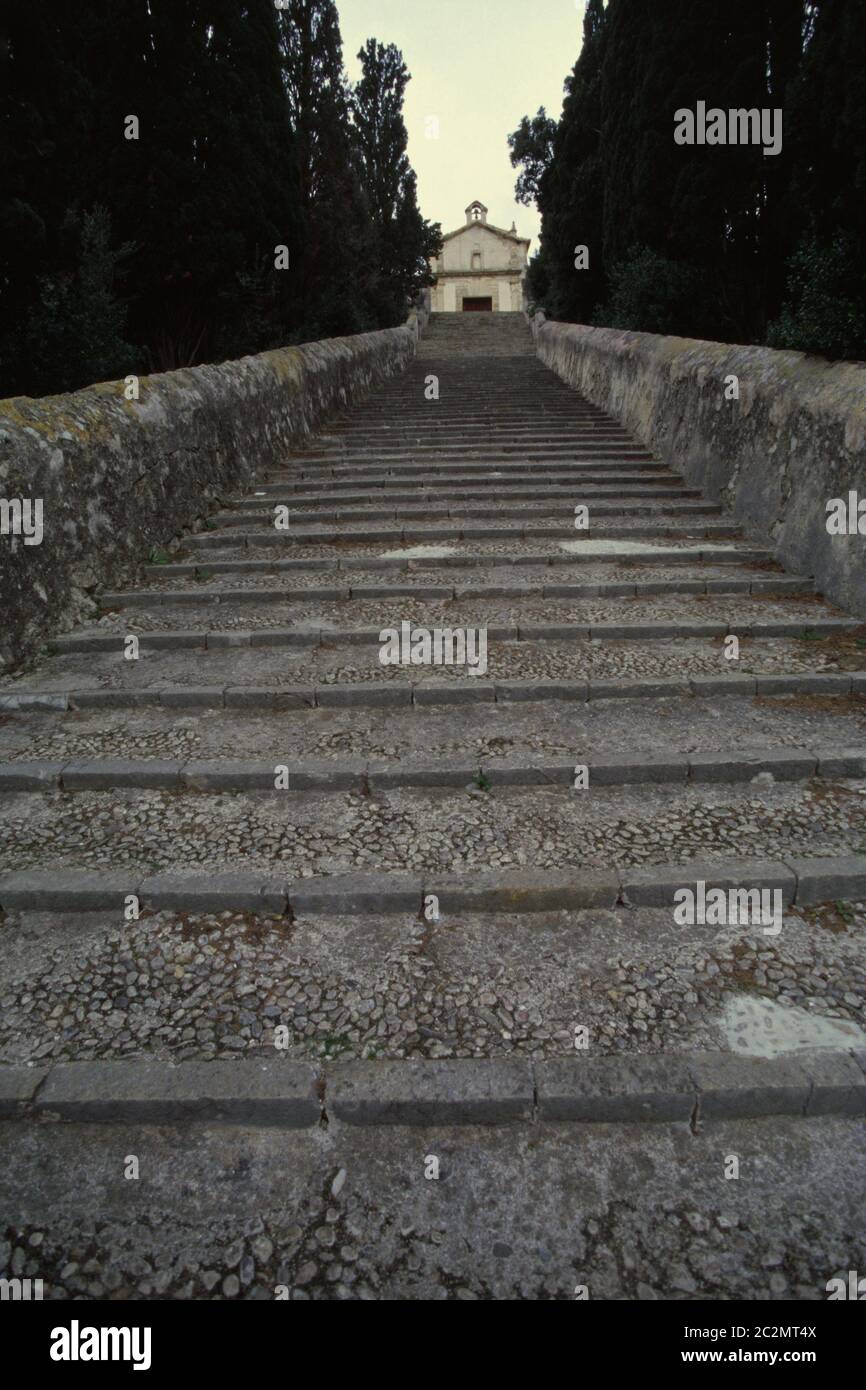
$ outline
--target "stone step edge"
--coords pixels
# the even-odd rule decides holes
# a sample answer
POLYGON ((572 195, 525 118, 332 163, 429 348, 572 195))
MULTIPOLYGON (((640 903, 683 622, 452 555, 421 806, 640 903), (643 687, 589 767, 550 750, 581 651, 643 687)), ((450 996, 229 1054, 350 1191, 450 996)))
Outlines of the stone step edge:
MULTIPOLYGON (((313 507, 303 509, 296 503, 274 503, 289 506, 296 520, 308 525, 354 521, 410 521, 420 516, 430 521, 489 518, 504 519, 574 516, 573 497, 528 506, 497 503, 474 507, 433 506, 420 504, 416 507, 350 506, 326 509, 313 507)), ((723 516, 721 504, 699 500, 666 498, 638 498, 633 505, 607 499, 581 499, 589 508, 590 515, 618 517, 641 516, 660 518, 667 516, 723 516)), ((247 526, 253 522, 271 520, 275 507, 265 504, 223 510, 212 515, 220 530, 247 526)))
POLYGON ((317 449, 313 447, 285 455, 282 467, 351 468, 364 465, 373 466, 387 462, 398 462, 407 466, 423 467, 429 464, 449 468, 471 465, 486 466, 490 464, 541 464, 561 461, 590 462, 596 459, 617 462, 644 461, 662 464, 660 457, 653 451, 622 436, 608 437, 567 429, 560 439, 518 440, 512 444, 507 433, 500 442, 469 439, 465 441, 444 440, 423 444, 398 440, 392 443, 372 442, 351 443, 340 449, 317 449))
POLYGON ((704 1122, 779 1117, 863 1116, 866 1112, 866 1053, 853 1051, 808 1051, 769 1059, 724 1052, 619 1056, 579 1056, 548 1060, 505 1058, 324 1062, 194 1059, 173 1064, 148 1058, 60 1063, 48 1067, 0 1066, 0 1118, 78 1123, 151 1123, 208 1122, 309 1129, 336 1121, 350 1125, 446 1126, 557 1123, 680 1123, 697 1133, 704 1122))
POLYGON ((649 521, 631 525, 618 524, 601 527, 589 527, 577 534, 573 526, 555 526, 541 525, 529 528, 474 524, 470 525, 432 526, 348 528, 341 530, 317 530, 294 527, 286 533, 264 526, 256 531, 247 531, 235 526, 217 527, 185 538, 186 547, 200 550, 281 548, 342 542, 384 544, 401 544, 503 540, 523 542, 548 539, 579 540, 627 540, 645 536, 655 536, 666 540, 694 538, 698 540, 726 536, 741 537, 741 527, 735 520, 707 518, 678 526, 649 521))
POLYGON ((207 708, 246 709, 300 709, 354 707, 400 707, 478 703, 503 703, 560 700, 580 703, 600 699, 658 698, 821 694, 843 696, 866 695, 866 670, 850 672, 823 672, 704 675, 699 677, 591 680, 531 679, 489 682, 473 678, 425 683, 396 681, 276 687, 150 687, 138 690, 100 689, 61 691, 27 691, 19 689, 0 691, 0 712, 58 712, 96 708, 124 709, 150 707, 173 709, 207 708))
MULTIPOLYGON (((536 470, 506 470, 509 476, 499 470, 477 471, 467 474, 452 474, 444 487, 442 476, 416 473, 406 475, 391 471, 364 474, 360 480, 349 470, 336 476, 330 471, 318 482, 314 481, 320 474, 300 472, 286 475, 274 470, 264 478, 250 484, 242 498, 251 498, 263 493, 269 498, 283 494, 292 497, 312 492, 338 503, 362 489, 373 498, 379 493, 404 489, 411 492, 411 498, 423 498, 425 490, 438 498, 461 497, 471 491, 488 496, 505 480, 501 495, 511 496, 535 483, 541 496, 567 488, 604 487, 612 491, 605 495, 616 495, 615 489, 659 485, 685 487, 683 476, 664 465, 620 464, 603 461, 597 464, 563 464, 540 479, 536 470)), ((704 496, 700 489, 690 489, 697 496, 704 496)))
POLYGON ((346 572, 356 569, 406 570, 411 571, 446 568, 554 567, 586 564, 654 566, 707 564, 741 566, 748 563, 766 565, 774 559, 769 551, 750 548, 715 549, 711 548, 672 548, 661 546, 655 552, 627 551, 609 554, 568 552, 521 556, 480 553, 417 558, 408 556, 300 557, 288 560, 243 560, 146 564, 141 569, 146 578, 194 576, 204 573, 289 573, 296 570, 346 572))
MULTIPOLYGON (((798 618, 737 621, 711 620, 696 622, 655 620, 632 623, 572 624, 458 624, 449 619, 447 628, 483 630, 490 642, 515 642, 630 641, 713 639, 729 637, 765 639, 794 639, 855 632, 864 627, 860 619, 815 617, 812 621, 798 618)), ((221 650, 227 648, 284 646, 315 647, 349 645, 381 645, 383 626, 334 629, 309 625, 303 628, 196 630, 142 630, 134 633, 142 649, 221 650)), ((128 631, 109 633, 86 633, 59 637, 49 641, 48 650, 55 655, 113 651, 124 653, 128 631)))
POLYGON ((667 463, 646 451, 625 451, 621 449, 590 450, 578 446, 556 451, 522 451, 506 455, 499 451, 488 454, 464 450, 439 450, 426 455, 379 451, 322 456, 307 455, 289 459, 270 468, 266 482, 301 483, 307 488, 368 486, 380 478, 416 483, 426 479, 445 483, 520 480, 527 476, 545 481, 550 477, 570 474, 576 481, 595 473, 626 480, 645 474, 682 478, 667 463))
MULTIPOLYGON (((267 511, 278 505, 287 505, 296 509, 338 505, 352 511, 388 505, 392 508, 409 505, 419 511, 432 503, 444 507, 457 507, 466 503, 481 504, 493 509, 499 504, 487 501, 492 490, 476 483, 463 489, 451 488, 447 493, 431 487, 427 492, 391 485, 386 488, 348 491, 336 498, 333 490, 300 492, 270 484, 239 494, 227 493, 216 499, 227 512, 250 511, 267 511)), ((701 491, 672 481, 639 483, 608 481, 604 483, 581 484, 581 500, 588 498, 593 502, 699 502, 704 500, 701 491)), ((496 498, 515 505, 525 500, 552 506, 558 503, 574 503, 574 484, 537 484, 496 488, 496 498)))
POLYGON ((674 785, 747 782, 764 773, 777 780, 866 778, 866 743, 862 749, 786 747, 750 753, 665 754, 600 756, 574 751, 571 760, 513 755, 505 759, 449 759, 418 766, 370 759, 288 759, 277 753, 271 760, 191 759, 186 761, 167 759, 139 760, 111 759, 24 760, 0 764, 0 794, 27 791, 98 791, 120 789, 181 790, 189 792, 276 792, 277 767, 288 768, 288 785, 279 792, 355 792, 363 794, 402 787, 461 787, 485 777, 490 786, 573 786, 577 761, 588 769, 588 787, 658 784, 674 785))
POLYGON ((228 590, 201 589, 112 591, 100 594, 99 603, 105 609, 115 609, 260 603, 289 604, 304 602, 352 602, 401 598, 452 601, 487 599, 571 598, 576 599, 660 597, 744 596, 788 598, 814 594, 814 579, 808 576, 782 576, 752 580, 732 577, 707 580, 605 581, 583 584, 545 585, 541 584, 441 585, 369 585, 292 589, 255 588, 228 590))
MULTIPOLYGON (((420 918, 431 894, 436 897, 441 916, 464 912, 519 914, 624 907, 656 907, 674 910, 676 891, 702 882, 709 888, 779 891, 784 906, 809 906, 830 901, 866 901, 866 854, 825 859, 742 860, 719 863, 695 860, 683 865, 659 865, 606 870, 560 869, 537 873, 525 870, 482 871, 460 875, 447 872, 419 874, 360 873, 291 880, 259 872, 210 873, 206 878, 170 871, 155 873, 71 869, 60 866, 16 871, 0 876, 0 910, 60 913, 124 910, 130 897, 153 912, 245 912, 296 919, 310 916, 406 914, 420 918)), ((745 930, 756 933, 762 928, 750 925, 745 930)))

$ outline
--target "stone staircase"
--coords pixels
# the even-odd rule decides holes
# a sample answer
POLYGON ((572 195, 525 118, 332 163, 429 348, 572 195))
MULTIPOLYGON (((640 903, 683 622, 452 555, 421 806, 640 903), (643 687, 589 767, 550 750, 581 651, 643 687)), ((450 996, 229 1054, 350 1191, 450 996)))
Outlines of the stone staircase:
POLYGON ((771 1097, 784 1089, 791 1107, 863 1105, 863 1073, 848 1052, 862 1045, 866 876, 866 643, 859 623, 820 600, 808 575, 785 574, 766 551, 744 542, 730 518, 537 361, 523 316, 437 314, 410 369, 329 425, 247 495, 230 497, 206 525, 145 565, 137 588, 101 595, 101 616, 57 640, 37 673, 0 682, 0 899, 7 942, 29 921, 52 924, 37 953, 17 944, 5 954, 0 1050, 12 1103, 93 1118, 163 1115, 166 1064, 183 1062, 200 1101, 201 1064, 236 1068, 216 1088, 216 1114, 302 1124, 321 1113, 309 1079, 332 1060, 364 1059, 377 1073, 344 1071, 328 1093, 330 1118, 668 1118, 740 1103, 725 1065, 759 1035, 833 1048, 838 1075, 760 1073, 771 1097), (782 934, 673 923, 673 893, 696 882, 783 892, 787 912, 782 934), (487 668, 382 665, 382 631, 402 626, 487 631, 487 668), (285 1059, 302 1067, 294 1100, 236 1085, 238 1059, 273 1059, 275 1027, 286 1028, 285 1059), (501 1108, 474 1073, 387 1070, 402 1059, 501 1062, 501 1108), (580 1027, 588 1028, 600 1088, 586 1104, 556 1059, 571 1059, 580 1027), (698 1054, 722 1069, 681 1072, 666 1109, 650 1114, 659 1085, 642 1067, 698 1054), (603 1067, 625 1057, 633 1071, 609 1077, 603 1067), (588 508, 589 530, 575 528, 575 508, 588 508))
POLYGON ((456 357, 535 357, 534 346, 523 314, 506 312, 476 313, 440 312, 432 316, 428 330, 419 343, 418 359, 422 361, 445 357, 452 361, 456 357))

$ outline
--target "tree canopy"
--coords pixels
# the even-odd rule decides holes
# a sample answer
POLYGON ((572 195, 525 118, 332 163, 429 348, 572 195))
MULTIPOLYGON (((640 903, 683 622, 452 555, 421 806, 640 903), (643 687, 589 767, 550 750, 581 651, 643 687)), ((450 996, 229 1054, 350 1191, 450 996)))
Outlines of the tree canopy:
POLYGON ((509 140, 519 199, 535 201, 542 215, 541 247, 529 270, 529 294, 554 317, 659 332, 773 344, 844 357, 866 357, 866 85, 860 51, 866 28, 866 0, 690 0, 649 5, 640 0, 588 0, 581 51, 567 80, 561 116, 555 126, 544 111, 522 121, 509 140), (680 144, 674 140, 674 112, 699 106, 725 111, 782 111, 782 150, 769 154, 762 143, 680 144), (575 269, 575 247, 588 247, 589 269, 575 269))
POLYGON ((96 379, 222 359, 313 338, 390 326, 404 319, 410 301, 430 278, 427 259, 440 245, 439 228, 424 221, 418 208, 401 110, 409 75, 397 49, 370 39, 365 47, 363 77, 354 91, 344 72, 338 13, 332 0, 290 0, 279 9, 269 0, 83 0, 3 1, 0 55, 0 395, 73 389, 96 379))

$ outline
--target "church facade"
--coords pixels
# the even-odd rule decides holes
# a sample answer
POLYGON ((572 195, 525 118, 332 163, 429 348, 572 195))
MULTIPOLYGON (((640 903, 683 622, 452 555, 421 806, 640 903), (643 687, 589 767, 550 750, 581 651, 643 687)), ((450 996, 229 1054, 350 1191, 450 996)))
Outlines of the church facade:
POLYGON ((431 269, 437 278, 431 292, 431 309, 435 312, 482 311, 517 312, 523 308, 523 282, 526 272, 530 240, 518 236, 514 224, 509 232, 488 223, 488 209, 476 199, 466 210, 466 224, 444 236, 441 255, 431 261, 431 269))

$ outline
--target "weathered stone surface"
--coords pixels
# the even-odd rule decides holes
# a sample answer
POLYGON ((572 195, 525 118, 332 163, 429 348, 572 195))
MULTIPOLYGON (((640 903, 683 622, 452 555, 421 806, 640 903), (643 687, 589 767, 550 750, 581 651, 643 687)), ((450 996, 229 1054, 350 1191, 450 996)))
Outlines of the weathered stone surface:
POLYGON ((0 1118, 15 1117, 32 1101, 40 1085, 47 1075, 46 1068, 21 1066, 0 1066, 0 1118))
POLYGON ((729 506, 749 537, 773 546, 776 558, 788 568, 814 575, 819 589, 849 611, 866 619, 866 577, 862 537, 827 534, 827 502, 862 487, 866 469, 866 367, 862 363, 826 361, 795 352, 708 342, 546 321, 539 313, 532 324, 540 359, 595 404, 610 413, 708 497, 729 506), (724 400, 724 379, 732 374, 739 379, 739 401, 724 400))
POLYGON ((536 1064, 539 1117, 542 1121, 612 1122, 617 1121, 688 1121, 694 1111, 696 1092, 685 1060, 663 1056, 597 1057, 578 1055, 573 1058, 543 1061, 536 1064))
POLYGON ((811 1088, 806 1111, 807 1115, 840 1114, 866 1115, 866 1077, 855 1059, 847 1053, 815 1052, 797 1058, 810 1081, 811 1088))
POLYGON ((466 682, 450 681, 431 681, 424 684, 416 684, 414 688, 414 703, 418 705, 460 704, 494 702, 496 689, 492 683, 474 679, 466 682))
POLYGON ((608 681, 597 679, 589 681, 589 700, 613 698, 654 698, 673 697, 689 694, 688 680, 662 679, 623 678, 608 681))
POLYGON ((152 760, 145 762, 116 759, 80 760, 68 763, 64 769, 61 780, 64 790, 90 790, 118 787, 149 788, 173 788, 181 786, 181 763, 171 760, 152 760))
POLYGON ((380 683, 368 682, 339 685, 338 684, 318 686, 315 691, 316 704, 322 707, 384 707, 398 705, 408 705, 412 703, 412 687, 409 682, 394 680, 380 683))
POLYGON ((167 872, 148 877, 141 884, 141 899, 156 910, 209 912, 226 910, 283 913, 286 908, 285 884, 277 880, 267 880, 263 874, 247 873, 234 873, 212 874, 206 877, 167 872))
POLYGON ((464 786, 479 776, 479 764, 470 765, 468 761, 439 760, 429 766, 411 765, 376 760, 370 762, 367 772, 369 785, 372 791, 394 787, 407 786, 427 787, 442 786, 464 786))
POLYGON ((67 692, 31 692, 10 690, 0 694, 0 711, 65 711, 69 706, 69 696, 67 692))
POLYGON ((756 677, 757 695, 778 694, 848 694, 851 689, 851 675, 841 672, 800 673, 793 675, 765 675, 759 673, 756 677))
POLYGON ((0 765, 0 791, 44 790, 51 789, 59 785, 61 771, 64 765, 57 762, 21 762, 0 765))
POLYGON ((792 867, 780 862, 755 861, 744 859, 733 863, 693 862, 679 866, 669 865, 624 868, 621 872, 622 884, 625 901, 632 905, 674 908, 674 893, 688 887, 695 892, 697 883, 703 882, 707 888, 781 890, 783 903, 788 904, 793 901, 797 877, 792 867))
POLYGON ((62 1064, 52 1069, 36 1101, 36 1109, 69 1121, 162 1123, 188 1120, 270 1124, 291 1127, 306 1127, 317 1123, 320 1117, 315 1068, 307 1063, 250 1061, 194 1060, 176 1065, 148 1058, 62 1064))
POLYGON ((745 673, 732 673, 718 676, 701 675, 690 678, 690 685, 695 696, 740 695, 753 695, 756 690, 756 678, 745 673))
POLYGON ((810 1091, 810 1081, 802 1065, 794 1057, 754 1058, 720 1053, 703 1055, 689 1059, 689 1073, 699 1091, 699 1112, 701 1119, 747 1118, 778 1114, 801 1115, 805 1113, 810 1091))
POLYGON ((71 692, 68 696, 70 707, 76 709, 99 708, 127 708, 153 706, 161 704, 159 689, 144 689, 140 690, 124 689, 93 689, 91 690, 71 692))
POLYGON ((559 681, 540 679, 523 679, 507 681, 497 681, 495 687, 497 701, 506 702, 530 702, 538 700, 557 699, 581 702, 586 702, 588 695, 588 684, 584 681, 559 681))
POLYGON ((288 886, 289 900, 292 912, 296 915, 348 913, 352 914, 404 912, 417 915, 422 905, 422 880, 414 875, 371 874, 358 873, 290 882, 288 886))
POLYGON ((818 751, 818 775, 825 778, 840 777, 866 777, 866 749, 860 749, 847 749, 818 751))
POLYGON ((177 708, 223 708, 225 701, 224 690, 220 687, 188 687, 164 688, 160 691, 160 702, 162 706, 177 708))
POLYGON ((138 877, 134 872, 110 871, 101 872, 60 868, 56 870, 29 869, 8 874, 0 878, 0 908, 8 910, 75 912, 122 908, 125 896, 137 892, 138 877))
POLYGON ((329 1115, 350 1124, 491 1124, 530 1120, 533 1106, 534 1088, 531 1064, 523 1059, 475 1059, 350 1062, 326 1069, 326 1109, 329 1115))
POLYGON ((797 876, 796 901, 800 906, 840 899, 856 901, 866 897, 866 854, 826 859, 791 858, 788 863, 797 876))
POLYGON ((140 400, 126 400, 123 381, 102 383, 72 394, 36 399, 20 397, 0 402, 0 491, 4 497, 38 498, 43 501, 44 539, 37 547, 5 539, 0 594, 4 620, 0 643, 0 668, 12 669, 32 661, 45 641, 93 611, 92 587, 120 585, 134 575, 150 553, 214 511, 220 496, 248 485, 255 471, 281 464, 289 450, 350 399, 357 401, 383 379, 402 369, 414 354, 423 316, 413 313, 403 327, 278 350, 217 365, 206 365, 140 379, 140 400))
POLYGON ((605 756, 594 756, 588 760, 590 786, 672 782, 684 783, 688 776, 689 759, 686 754, 664 753, 651 753, 640 756, 624 754, 612 754, 605 756))
POLYGON ((536 912, 595 907, 612 909, 618 899, 619 881, 616 873, 589 869, 575 869, 540 872, 505 870, 495 873, 486 872, 469 875, 429 875, 424 891, 439 896, 441 911, 445 914, 462 911, 498 912, 536 912))
POLYGON ((293 687, 271 688, 243 687, 245 688, 230 688, 225 691, 225 708, 242 709, 260 709, 264 708, 282 710, 289 709, 312 708, 315 704, 315 693, 313 687, 293 687))
POLYGON ((776 780, 793 780, 814 776, 816 771, 817 757, 803 750, 782 749, 750 754, 742 754, 735 751, 728 753, 694 754, 689 756, 690 778, 696 782, 737 782, 750 779, 763 772, 769 772, 776 780))

